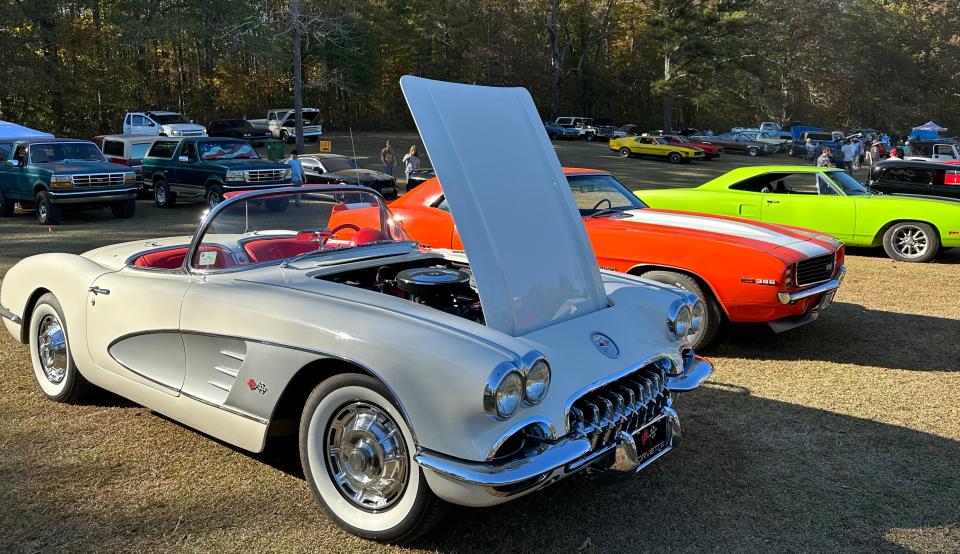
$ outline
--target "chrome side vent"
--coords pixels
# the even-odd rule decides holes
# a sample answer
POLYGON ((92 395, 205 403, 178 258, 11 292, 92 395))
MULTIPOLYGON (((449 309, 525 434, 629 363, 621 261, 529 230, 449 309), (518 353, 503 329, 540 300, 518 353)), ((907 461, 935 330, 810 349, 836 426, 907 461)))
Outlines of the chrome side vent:
POLYGON ((236 380, 237 376, 245 358, 245 353, 241 353, 234 350, 230 350, 226 348, 221 348, 219 352, 217 363, 212 368, 224 379, 210 379, 206 382, 213 387, 222 391, 229 393, 236 380))

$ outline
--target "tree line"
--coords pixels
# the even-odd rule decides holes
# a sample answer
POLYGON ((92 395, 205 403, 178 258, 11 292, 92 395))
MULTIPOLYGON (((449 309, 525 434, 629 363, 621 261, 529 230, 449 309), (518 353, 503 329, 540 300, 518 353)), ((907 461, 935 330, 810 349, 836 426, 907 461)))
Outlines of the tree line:
POLYGON ((397 82, 404 73, 452 81, 529 88, 543 116, 578 115, 609 118, 645 128, 684 127, 720 130, 761 121, 801 122, 833 129, 864 127, 901 131, 932 119, 949 128, 960 124, 960 6, 950 0, 465 0, 6 0, 0 16, 0 118, 63 135, 85 137, 104 132, 118 132, 124 112, 139 109, 167 109, 181 112, 202 123, 221 117, 263 118, 268 109, 293 107, 293 52, 301 56, 304 105, 319 108, 327 129, 409 129, 413 126, 397 82), (290 21, 294 1, 300 20, 290 21))

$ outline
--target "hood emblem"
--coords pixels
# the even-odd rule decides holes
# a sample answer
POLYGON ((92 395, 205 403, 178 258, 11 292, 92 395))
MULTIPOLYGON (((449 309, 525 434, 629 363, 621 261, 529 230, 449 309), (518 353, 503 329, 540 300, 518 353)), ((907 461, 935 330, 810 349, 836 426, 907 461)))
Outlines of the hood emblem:
POLYGON ((619 357, 620 353, 619 348, 613 340, 604 334, 599 332, 595 332, 591 334, 591 340, 597 350, 604 355, 614 359, 619 357))

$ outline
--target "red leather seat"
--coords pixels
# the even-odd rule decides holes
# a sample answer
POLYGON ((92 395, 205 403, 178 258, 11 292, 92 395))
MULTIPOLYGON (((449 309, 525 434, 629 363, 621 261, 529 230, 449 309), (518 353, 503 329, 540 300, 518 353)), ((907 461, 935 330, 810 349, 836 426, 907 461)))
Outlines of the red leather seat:
MULTIPOLYGON (((133 263, 134 267, 141 267, 172 270, 181 268, 189 247, 185 246, 178 246, 144 254, 135 259, 133 263)), ((217 252, 216 260, 211 264, 204 265, 202 269, 221 269, 233 266, 229 253, 222 248, 215 246, 201 245, 200 252, 217 252)))
MULTIPOLYGON (((253 263, 260 263, 293 257, 318 249, 317 241, 286 237, 270 238, 251 241, 244 244, 243 248, 253 263)), ((313 239, 313 235, 309 237, 313 239)))
POLYGON ((363 228, 356 232, 350 240, 350 246, 356 246, 368 244, 380 241, 390 240, 388 236, 376 229, 370 228, 363 228))

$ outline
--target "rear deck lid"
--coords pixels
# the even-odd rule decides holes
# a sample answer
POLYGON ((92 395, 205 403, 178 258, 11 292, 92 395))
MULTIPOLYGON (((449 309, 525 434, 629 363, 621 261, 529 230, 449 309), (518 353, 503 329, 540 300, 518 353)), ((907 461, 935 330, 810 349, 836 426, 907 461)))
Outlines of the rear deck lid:
POLYGON ((512 336, 522 335, 558 322, 599 310, 608 305, 597 264, 563 172, 530 95, 525 89, 464 85, 403 76, 401 86, 444 192, 475 276, 487 325, 512 336))

